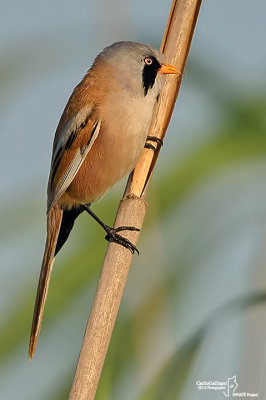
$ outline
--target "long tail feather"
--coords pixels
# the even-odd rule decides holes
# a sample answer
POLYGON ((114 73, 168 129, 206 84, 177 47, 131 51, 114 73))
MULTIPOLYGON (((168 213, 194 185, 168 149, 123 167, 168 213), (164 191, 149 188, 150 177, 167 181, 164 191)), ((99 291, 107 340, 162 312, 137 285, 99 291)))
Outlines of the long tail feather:
POLYGON ((50 209, 47 215, 47 236, 45 249, 42 264, 39 281, 35 303, 34 312, 31 331, 30 337, 29 352, 29 359, 33 358, 39 334, 48 290, 54 259, 55 252, 62 219, 63 210, 56 205, 50 209))

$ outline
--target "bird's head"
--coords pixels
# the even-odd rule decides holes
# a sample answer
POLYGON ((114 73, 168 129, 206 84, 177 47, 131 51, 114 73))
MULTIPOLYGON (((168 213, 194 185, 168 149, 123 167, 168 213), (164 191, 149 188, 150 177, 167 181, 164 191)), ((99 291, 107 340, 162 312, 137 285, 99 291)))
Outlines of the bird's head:
POLYGON ((122 42, 117 42, 105 48, 97 57, 94 64, 95 65, 104 63, 112 67, 116 79, 129 88, 135 91, 138 91, 140 96, 145 96, 151 92, 156 96, 160 93, 165 74, 176 74, 180 75, 179 71, 173 66, 166 63, 164 55, 155 48, 149 44, 143 44, 126 41, 120 41, 122 42))

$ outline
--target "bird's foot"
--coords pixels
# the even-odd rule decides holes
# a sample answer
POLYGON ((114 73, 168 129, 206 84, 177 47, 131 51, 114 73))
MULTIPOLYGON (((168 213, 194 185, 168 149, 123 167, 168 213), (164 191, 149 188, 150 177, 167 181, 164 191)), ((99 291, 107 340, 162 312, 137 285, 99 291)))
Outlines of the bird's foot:
POLYGON ((116 228, 108 227, 110 226, 105 226, 104 228, 107 234, 104 238, 108 241, 111 241, 121 245, 126 248, 130 250, 133 255, 136 250, 137 255, 139 252, 136 246, 127 239, 124 237, 118 234, 118 232, 125 231, 125 230, 130 231, 141 231, 139 230, 141 229, 130 226, 121 226, 116 228))
POLYGON ((102 221, 97 216, 90 208, 90 205, 84 204, 83 203, 82 208, 92 216, 94 220, 100 224, 107 234, 104 238, 108 241, 112 241, 123 246, 124 247, 130 250, 133 255, 136 250, 137 255, 139 252, 135 245, 132 244, 129 240, 122 236, 117 233, 125 230, 130 231, 141 231, 139 230, 141 229, 130 226, 122 226, 115 228, 113 228, 107 225, 102 221))
MULTIPOLYGON (((159 138, 155 136, 147 136, 147 141, 151 141, 156 143, 156 144, 161 146, 162 148, 163 144, 163 141, 159 138)), ((154 146, 150 143, 148 143, 146 142, 144 147, 149 149, 153 149, 151 150, 156 151, 156 148, 158 148, 154 146)))

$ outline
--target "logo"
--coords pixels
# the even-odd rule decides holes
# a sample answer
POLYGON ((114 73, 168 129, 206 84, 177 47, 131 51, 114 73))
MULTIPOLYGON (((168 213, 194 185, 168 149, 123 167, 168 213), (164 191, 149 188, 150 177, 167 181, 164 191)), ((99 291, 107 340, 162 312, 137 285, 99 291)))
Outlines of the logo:
POLYGON ((196 381, 196 385, 198 390, 209 390, 219 392, 225 396, 227 398, 239 397, 254 398, 258 398, 258 393, 248 392, 238 392, 236 391, 239 385, 238 386, 236 375, 231 377, 224 381, 217 381, 219 380, 213 381, 205 381, 207 380, 201 381, 196 381))
POLYGON ((223 391, 223 394, 226 396, 224 397, 228 397, 234 393, 238 386, 237 382, 236 381, 236 376, 231 377, 233 378, 228 378, 227 381, 227 392, 223 391))

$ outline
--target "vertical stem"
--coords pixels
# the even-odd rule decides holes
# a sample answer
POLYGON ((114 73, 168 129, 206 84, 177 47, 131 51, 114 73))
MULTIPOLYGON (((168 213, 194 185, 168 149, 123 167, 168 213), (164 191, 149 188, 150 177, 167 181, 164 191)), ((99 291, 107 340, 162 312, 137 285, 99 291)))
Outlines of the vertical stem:
MULTIPOLYGON (((69 400, 90 400, 94 399, 111 336, 126 282, 132 259, 130 251, 114 243, 109 243, 103 264, 101 273, 88 322, 78 363, 70 395, 69 400)), ((202 0, 173 0, 171 11, 161 47, 166 56, 167 61, 175 65, 183 73, 200 6, 202 0)), ((144 150, 137 165, 128 182, 124 197, 119 206, 114 227, 125 225, 141 228, 144 220, 147 205, 143 197, 159 153, 159 146, 155 153, 149 149, 144 150)), ((170 78, 164 86, 158 106, 155 111, 149 134, 163 139, 170 120, 182 79, 170 78)), ((140 232, 126 232, 125 235, 132 243, 136 244, 140 232)))
MULTIPOLYGON (((130 251, 122 246, 111 243, 108 246, 103 265, 101 274, 84 337, 83 344, 78 363, 75 377, 69 399, 72 400, 90 400, 94 399, 104 361, 108 348, 113 328, 123 293, 132 259, 132 255, 130 251)), ((119 212, 116 218, 115 227, 123 225, 126 220, 128 225, 141 228, 146 212, 146 203, 143 199, 131 197, 128 197, 120 201, 119 212)), ((139 232, 132 231, 124 235, 133 242, 136 242, 139 232)))

